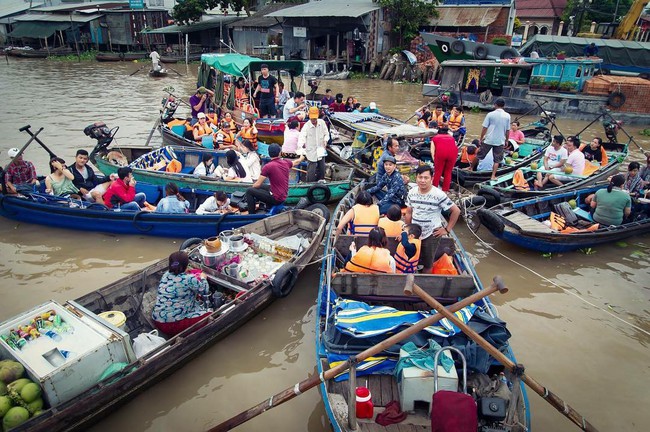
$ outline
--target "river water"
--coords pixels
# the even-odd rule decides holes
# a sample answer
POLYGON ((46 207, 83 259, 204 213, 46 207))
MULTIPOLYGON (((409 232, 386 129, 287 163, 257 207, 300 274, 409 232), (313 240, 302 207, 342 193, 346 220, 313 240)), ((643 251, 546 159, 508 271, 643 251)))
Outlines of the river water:
MULTIPOLYGON (((594 254, 569 253, 546 258, 496 240, 483 228, 475 235, 460 223, 456 231, 475 262, 482 281, 501 273, 510 289, 509 293, 493 298, 513 334, 511 341, 519 362, 525 364, 528 374, 561 397, 602 431, 645 431, 650 421, 648 386, 650 382, 650 236, 632 238, 623 243, 597 247, 594 254)), ((92 431, 202 431, 307 377, 315 371, 314 340, 315 302, 319 269, 315 265, 302 273, 297 288, 290 297, 275 302, 252 321, 184 367, 94 426, 92 431)), ((144 143, 155 120, 164 87, 173 86, 177 94, 189 97, 194 87, 197 66, 174 65, 182 77, 174 74, 162 79, 149 79, 144 70, 130 77, 142 64, 126 63, 113 64, 60 62, 33 60, 12 60, 0 63, 0 162, 7 164, 6 149, 23 145, 29 137, 17 129, 30 123, 33 131, 44 128, 40 138, 57 154, 71 163, 77 148, 91 149, 94 143, 81 132, 85 126, 99 120, 120 128, 117 141, 123 144, 144 143)), ((120 236, 53 229, 0 219, 0 322, 50 299, 61 301, 73 299, 167 256, 177 249, 182 239, 163 239, 135 236, 120 236)), ((358 97, 364 105, 374 100, 382 111, 404 120, 428 100, 420 96, 420 86, 375 80, 321 82, 321 87, 358 97)), ((317 390, 313 390, 239 427, 243 431, 325 431, 330 429, 317 390)), ((576 428, 538 396, 529 391, 535 431, 570 431, 576 428)), ((33 143, 24 155, 45 175, 48 155, 33 143)), ((566 136, 581 130, 587 123, 559 119, 559 127, 566 136)), ((469 136, 478 135, 483 114, 467 114, 469 136)), ((587 135, 604 136, 598 123, 587 131, 587 135)), ((650 149, 649 140, 636 140, 641 146, 650 149)), ((638 135, 640 127, 629 127, 628 133, 638 135)), ((641 159, 640 151, 633 147, 633 159, 641 159)))

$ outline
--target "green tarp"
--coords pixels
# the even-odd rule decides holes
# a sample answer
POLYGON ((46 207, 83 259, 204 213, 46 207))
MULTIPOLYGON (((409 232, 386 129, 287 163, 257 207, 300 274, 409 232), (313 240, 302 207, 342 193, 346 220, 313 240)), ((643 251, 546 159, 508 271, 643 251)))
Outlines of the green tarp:
POLYGON ((15 38, 47 38, 53 35, 56 31, 65 30, 69 28, 71 24, 62 22, 42 22, 30 21, 28 22, 19 22, 14 25, 14 30, 10 33, 8 35, 15 38))
POLYGON ((265 60, 254 57, 238 54, 204 54, 200 57, 202 62, 226 74, 238 76, 247 76, 254 72, 259 72, 262 64, 267 64, 271 71, 284 70, 295 76, 303 74, 304 68, 304 63, 299 60, 265 60))

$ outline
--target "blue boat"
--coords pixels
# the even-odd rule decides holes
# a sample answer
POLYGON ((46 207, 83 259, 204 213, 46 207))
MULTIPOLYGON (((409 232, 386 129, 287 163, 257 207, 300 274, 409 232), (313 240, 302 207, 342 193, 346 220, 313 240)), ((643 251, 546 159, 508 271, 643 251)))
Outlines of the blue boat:
POLYGON ((546 253, 565 252, 589 248, 603 244, 614 242, 631 237, 650 233, 650 218, 647 212, 650 200, 638 199, 635 206, 636 211, 632 215, 633 221, 615 226, 602 226, 595 224, 585 203, 585 198, 600 189, 606 188, 608 184, 601 184, 587 188, 539 197, 521 199, 496 206, 490 209, 479 209, 477 213, 482 224, 495 236, 503 240, 524 248, 546 253), (565 228, 556 225, 552 227, 549 221, 552 212, 561 217, 565 224, 565 228))
MULTIPOLYGON (((490 418, 486 412, 479 413, 480 430, 502 430, 506 416, 513 431, 530 430, 530 411, 524 383, 501 366, 476 344, 441 321, 355 365, 354 372, 344 372, 329 380, 328 372, 360 353, 429 315, 431 308, 417 297, 410 297, 403 293, 407 278, 406 274, 390 274, 352 273, 339 271, 352 240, 359 247, 367 241, 367 236, 335 235, 340 218, 354 205, 356 195, 363 189, 363 182, 342 199, 336 209, 327 234, 319 287, 316 333, 317 368, 321 379, 320 389, 326 412, 334 431, 389 431, 432 431, 432 422, 428 413, 432 403, 434 377, 431 369, 425 370, 410 367, 396 368, 396 364, 413 352, 432 354, 432 340, 447 349, 451 346, 460 346, 471 368, 481 372, 469 375, 467 381, 475 384, 478 380, 508 389, 512 398, 506 410, 504 399, 492 401, 503 408, 502 415, 490 418), (383 426, 378 423, 378 416, 386 407, 394 408, 392 401, 397 401, 404 416, 400 415, 398 424, 383 426), (501 384, 494 382, 490 377, 494 374, 501 377, 501 384), (476 363, 475 359, 483 357, 484 361, 476 363)), ((415 283, 431 296, 447 306, 481 291, 483 287, 475 271, 471 260, 454 234, 441 241, 436 257, 446 253, 450 256, 457 274, 415 274, 415 283)), ((513 352, 507 341, 509 333, 488 296, 457 312, 471 327, 483 318, 500 328, 499 349, 516 364, 513 352)), ((463 362, 459 354, 438 379, 439 389, 462 392, 461 378, 466 369, 459 367, 463 362)), ((394 250, 397 241, 389 239, 388 248, 394 250)))

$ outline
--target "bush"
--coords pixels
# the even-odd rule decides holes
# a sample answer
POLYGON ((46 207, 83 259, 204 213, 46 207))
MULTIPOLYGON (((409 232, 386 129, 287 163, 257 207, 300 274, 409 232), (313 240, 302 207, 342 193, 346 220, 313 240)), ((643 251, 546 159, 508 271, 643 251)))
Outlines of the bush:
POLYGON ((495 45, 507 46, 508 44, 508 40, 505 38, 500 37, 496 37, 492 39, 491 43, 495 45))

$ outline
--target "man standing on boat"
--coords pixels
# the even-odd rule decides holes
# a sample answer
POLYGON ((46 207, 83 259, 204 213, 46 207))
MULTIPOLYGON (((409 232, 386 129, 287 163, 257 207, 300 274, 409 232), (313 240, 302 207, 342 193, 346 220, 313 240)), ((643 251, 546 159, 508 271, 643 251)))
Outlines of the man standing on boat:
POLYGON ((305 154, 308 161, 307 175, 306 182, 313 182, 323 180, 325 176, 325 162, 326 148, 329 137, 329 131, 325 122, 319 118, 320 111, 318 107, 309 107, 309 121, 304 124, 300 132, 298 142, 298 149, 304 148, 305 154))
POLYGON ((498 98, 495 102, 495 110, 487 114, 482 125, 483 126, 480 138, 480 145, 477 157, 472 163, 472 170, 475 170, 479 162, 484 159, 492 149, 493 161, 492 172, 491 178, 495 180, 497 170, 504 157, 504 150, 511 124, 511 118, 509 114, 504 111, 505 103, 504 99, 498 98))
POLYGON ((160 56, 155 48, 150 54, 149 57, 151 58, 152 62, 152 70, 155 71, 159 71, 161 68, 160 63, 159 65, 160 60, 160 56))
POLYGON ((205 114, 208 97, 208 94, 210 97, 214 96, 214 92, 205 88, 204 86, 199 87, 194 95, 190 97, 189 102, 191 109, 192 120, 191 123, 192 126, 198 122, 198 114, 203 113, 205 114))
POLYGON ((277 79, 273 76, 269 74, 268 64, 261 64, 261 75, 258 79, 258 83, 253 95, 254 97, 260 94, 259 112, 261 118, 271 117, 275 117, 277 112, 276 109, 276 105, 279 99, 279 88, 277 79))
POLYGON ((416 174, 417 187, 412 188, 407 195, 405 220, 406 224, 415 223, 422 227, 421 242, 421 253, 419 263, 423 266, 422 273, 427 274, 431 273, 436 251, 442 237, 450 233, 454 227, 461 213, 459 207, 452 202, 443 191, 433 186, 433 168, 427 165, 422 165, 417 169, 416 174), (442 211, 450 211, 450 216, 446 227, 442 225, 443 220, 442 211))

